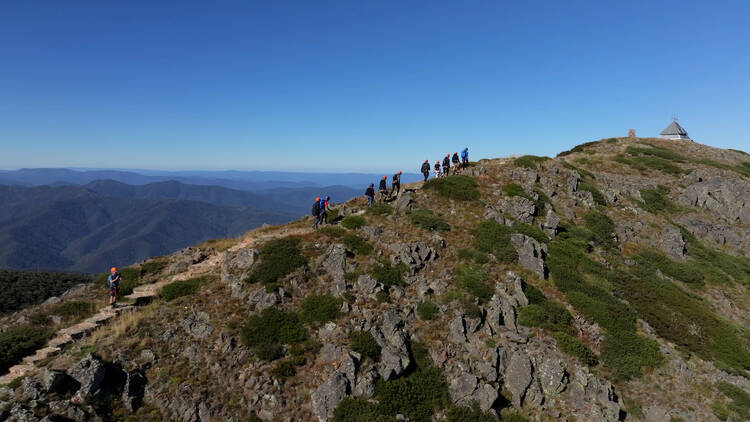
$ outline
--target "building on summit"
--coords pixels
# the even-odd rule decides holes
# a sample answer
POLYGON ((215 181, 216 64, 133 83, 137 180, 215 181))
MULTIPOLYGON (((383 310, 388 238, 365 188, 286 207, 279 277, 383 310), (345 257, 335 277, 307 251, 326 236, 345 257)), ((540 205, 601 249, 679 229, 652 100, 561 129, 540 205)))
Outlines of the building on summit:
POLYGON ((686 130, 677 123, 676 117, 660 134, 660 138, 677 140, 678 139, 687 140, 691 140, 688 136, 686 130))

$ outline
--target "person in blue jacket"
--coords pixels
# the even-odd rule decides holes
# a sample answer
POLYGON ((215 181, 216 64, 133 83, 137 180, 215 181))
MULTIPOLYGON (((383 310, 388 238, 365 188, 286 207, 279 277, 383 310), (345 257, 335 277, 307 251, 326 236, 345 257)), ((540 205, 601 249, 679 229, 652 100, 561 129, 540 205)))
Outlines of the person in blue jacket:
POLYGON ((462 149, 461 156, 462 164, 463 168, 464 168, 468 167, 469 161, 468 147, 466 147, 463 151, 462 149))

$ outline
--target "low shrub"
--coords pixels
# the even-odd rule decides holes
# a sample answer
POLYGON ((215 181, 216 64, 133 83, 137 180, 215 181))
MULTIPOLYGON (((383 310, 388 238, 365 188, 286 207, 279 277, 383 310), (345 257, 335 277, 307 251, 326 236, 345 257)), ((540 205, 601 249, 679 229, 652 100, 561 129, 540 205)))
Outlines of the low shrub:
POLYGON ((340 227, 327 225, 322 227, 317 230, 317 234, 327 236, 327 237, 336 239, 341 238, 346 234, 346 230, 345 230, 340 227))
POLYGON ((370 207, 366 210, 366 214, 371 215, 390 215, 393 211, 393 207, 387 204, 383 203, 375 203, 370 207))
POLYGON ((68 321, 76 321, 81 320, 90 316, 94 313, 95 309, 94 304, 89 302, 75 300, 62 303, 56 306, 52 311, 52 313, 68 321))
POLYGON ((298 316, 293 313, 287 313, 275 308, 267 308, 259 314, 251 316, 242 327, 240 333, 240 337, 245 345, 254 349, 256 354, 264 348, 273 348, 273 345, 301 343, 306 340, 307 336, 305 328, 301 323, 298 316))
POLYGON ((245 280, 250 283, 260 283, 267 286, 272 285, 298 268, 307 264, 307 258, 301 254, 299 247, 300 239, 295 237, 287 237, 269 241, 260 248, 260 262, 254 265, 251 275, 245 280))
POLYGON ((688 161, 685 157, 669 149, 652 145, 648 145, 651 147, 642 147, 630 146, 626 148, 626 153, 635 156, 651 156, 680 163, 688 161))
POLYGON ((607 366, 612 369, 616 377, 623 380, 628 380, 642 376, 643 369, 654 367, 663 362, 663 357, 656 342, 631 332, 620 331, 622 332, 607 336, 602 345, 601 355, 602 359, 607 366))
POLYGON ((731 401, 727 406, 729 410, 737 414, 742 420, 746 420, 750 419, 750 395, 740 388, 732 384, 725 382, 719 382, 716 386, 718 390, 724 394, 731 401))
POLYGON ((592 232, 602 244, 610 241, 612 233, 614 232, 615 228, 614 222, 606 215, 597 211, 589 211, 584 216, 585 224, 586 228, 592 232))
POLYGON ((341 221, 341 225, 346 228, 353 230, 358 229, 365 226, 366 222, 365 218, 359 215, 351 215, 346 217, 341 221))
POLYGON ((520 233, 533 238, 539 242, 544 243, 548 242, 549 240, 548 236, 544 232, 538 228, 527 224, 521 223, 517 223, 512 227, 512 231, 516 233, 520 233))
POLYGON ((525 284, 524 288, 523 288, 525 296, 526 296, 530 304, 540 304, 546 302, 547 300, 544 294, 537 288, 530 284, 525 284))
POLYGON ((260 344, 255 347, 254 350, 258 358, 265 361, 272 361, 278 359, 284 355, 283 347, 277 343, 266 343, 264 344, 260 344))
POLYGON ((309 295, 304 298, 300 305, 300 320, 307 323, 324 323, 332 320, 339 316, 342 300, 327 294, 321 295, 309 295))
POLYGON ((551 331, 567 332, 570 331, 572 317, 563 304, 552 301, 546 301, 539 304, 532 304, 519 309, 518 323, 525 326, 542 328, 551 331))
POLYGON ((687 262, 683 263, 674 261, 662 254, 652 250, 648 250, 635 257, 635 259, 639 265, 643 265, 649 267, 642 270, 646 271, 658 269, 664 274, 668 276, 688 284, 700 286, 704 284, 704 278, 700 268, 696 268, 694 263, 687 262))
POLYGON ((475 249, 459 249, 457 252, 457 256, 461 259, 468 260, 472 261, 478 264, 484 264, 489 262, 489 257, 486 253, 479 251, 475 249))
POLYGON ((640 193, 642 201, 635 201, 642 209, 655 214, 663 213, 670 214, 679 210, 679 207, 672 201, 668 198, 669 188, 660 185, 657 189, 649 189, 641 190, 640 193))
POLYGON ((488 282, 490 278, 481 266, 473 264, 460 266, 454 276, 459 286, 475 297, 484 302, 488 300, 492 297, 494 290, 488 282))
POLYGON ((565 353, 575 357, 582 363, 588 366, 594 366, 598 364, 597 356, 579 339, 571 335, 564 332, 553 332, 552 336, 556 341, 559 349, 565 353))
POLYGON ((0 333, 0 373, 5 373, 12 366, 20 362, 27 355, 42 347, 46 342, 48 338, 48 333, 44 328, 26 325, 11 327, 0 333))
POLYGON ((418 305, 417 309, 417 313, 422 320, 433 320, 437 315, 439 311, 439 307, 434 303, 430 301, 424 301, 418 305))
POLYGON ((474 231, 475 243, 475 247, 482 252, 491 253, 501 262, 506 263, 514 263, 518 257, 517 253, 510 240, 512 229, 493 220, 485 220, 477 225, 474 231))
POLYGON ((469 201, 479 199, 480 194, 477 188, 479 184, 472 177, 463 175, 454 175, 449 177, 431 179, 424 183, 423 188, 436 190, 439 195, 451 199, 463 201, 469 201))
POLYGON ((347 396, 340 402, 334 410, 332 422, 360 422, 364 421, 381 422, 397 422, 396 416, 383 414, 378 403, 371 402, 361 398, 355 398, 347 396))
POLYGON ((372 246, 366 241, 362 238, 352 233, 348 233, 343 237, 343 242, 347 249, 358 255, 368 255, 372 250, 372 246))
POLYGON ((595 204, 605 206, 607 203, 606 199, 602 193, 592 184, 585 182, 581 182, 577 188, 582 191, 587 191, 591 193, 594 200, 595 204))
POLYGON ((376 360, 380 357, 381 348, 376 341, 370 332, 366 331, 354 330, 349 333, 348 337, 350 346, 351 349, 365 357, 376 360))
POLYGON ((140 275, 142 276, 159 273, 168 266, 168 261, 164 259, 155 259, 142 264, 140 268, 140 275))
POLYGON ((439 217, 435 216, 431 210, 419 209, 420 210, 415 210, 409 213, 409 219, 414 226, 428 230, 445 232, 450 230, 450 225, 444 220, 439 217))
POLYGON ((446 413, 446 422, 497 422, 498 420, 496 416, 492 413, 482 411, 477 402, 473 402, 471 406, 457 407, 450 407, 446 413))
POLYGON ((531 199, 529 195, 525 191, 523 187, 519 185, 514 183, 503 185, 502 190, 506 195, 511 196, 519 196, 524 198, 531 199))
POLYGON ((515 159, 513 162, 515 166, 533 169, 538 168, 538 164, 545 161, 550 159, 547 157, 543 157, 531 155, 525 155, 515 159))
POLYGON ((373 271, 373 277, 379 282, 386 286, 401 285, 403 284, 403 274, 409 269, 404 263, 399 263, 395 265, 391 265, 387 260, 379 260, 374 264, 373 271))
POLYGON ((307 360, 303 357, 294 357, 290 358, 281 360, 275 364, 271 372, 274 377, 281 378, 288 378, 294 376, 296 373, 296 367, 303 365, 307 360))
POLYGON ((166 301, 171 301, 179 297, 193 295, 199 291, 201 286, 206 280, 202 277, 197 277, 182 281, 176 281, 166 285, 162 288, 159 294, 162 299, 166 301))
POLYGON ((418 367, 409 376, 387 381, 379 380, 376 385, 376 397, 379 402, 379 407, 382 414, 394 416, 398 414, 402 414, 408 417, 411 422, 431 422, 434 411, 447 405, 450 399, 448 389, 448 385, 440 369, 430 365, 426 367, 418 367))

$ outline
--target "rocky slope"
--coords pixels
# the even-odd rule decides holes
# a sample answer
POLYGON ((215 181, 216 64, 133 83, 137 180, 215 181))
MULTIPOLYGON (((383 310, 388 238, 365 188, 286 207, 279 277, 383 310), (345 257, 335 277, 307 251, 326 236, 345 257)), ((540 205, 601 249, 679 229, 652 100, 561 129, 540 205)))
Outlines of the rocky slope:
MULTIPOLYGON (((10 420, 116 420, 431 421, 552 420, 559 421, 662 421, 747 420, 750 413, 750 353, 749 312, 750 255, 750 156, 738 151, 715 149, 691 142, 622 138, 581 145, 552 159, 540 157, 482 160, 454 178, 410 186, 396 199, 366 212, 360 199, 339 205, 337 224, 312 232, 309 220, 253 231, 230 245, 202 245, 160 260, 140 282, 165 284, 159 297, 140 302, 47 358, 35 361, 35 368, 0 390, 0 414, 10 420)), ((4 318, 3 326, 23 325, 40 312, 55 313, 47 303, 4 318)))

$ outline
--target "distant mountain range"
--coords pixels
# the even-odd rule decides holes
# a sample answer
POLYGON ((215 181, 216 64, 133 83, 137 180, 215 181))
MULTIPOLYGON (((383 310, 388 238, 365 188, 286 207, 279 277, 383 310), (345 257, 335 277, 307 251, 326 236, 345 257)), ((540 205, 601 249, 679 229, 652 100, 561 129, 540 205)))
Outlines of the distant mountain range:
POLYGON ((233 237, 266 223, 277 224, 289 222, 307 213, 315 196, 330 195, 336 203, 361 194, 360 190, 345 186, 308 186, 280 187, 284 182, 275 183, 258 179, 256 192, 202 184, 188 184, 173 180, 144 183, 156 176, 146 176, 135 173, 101 171, 83 172, 60 169, 42 169, 30 171, 5 172, 0 175, 0 206, 0 268, 25 269, 48 269, 90 272, 101 272, 113 265, 128 265, 154 255, 163 255, 210 238, 233 237), (130 180, 133 185, 110 179, 88 179, 108 176, 130 180))

